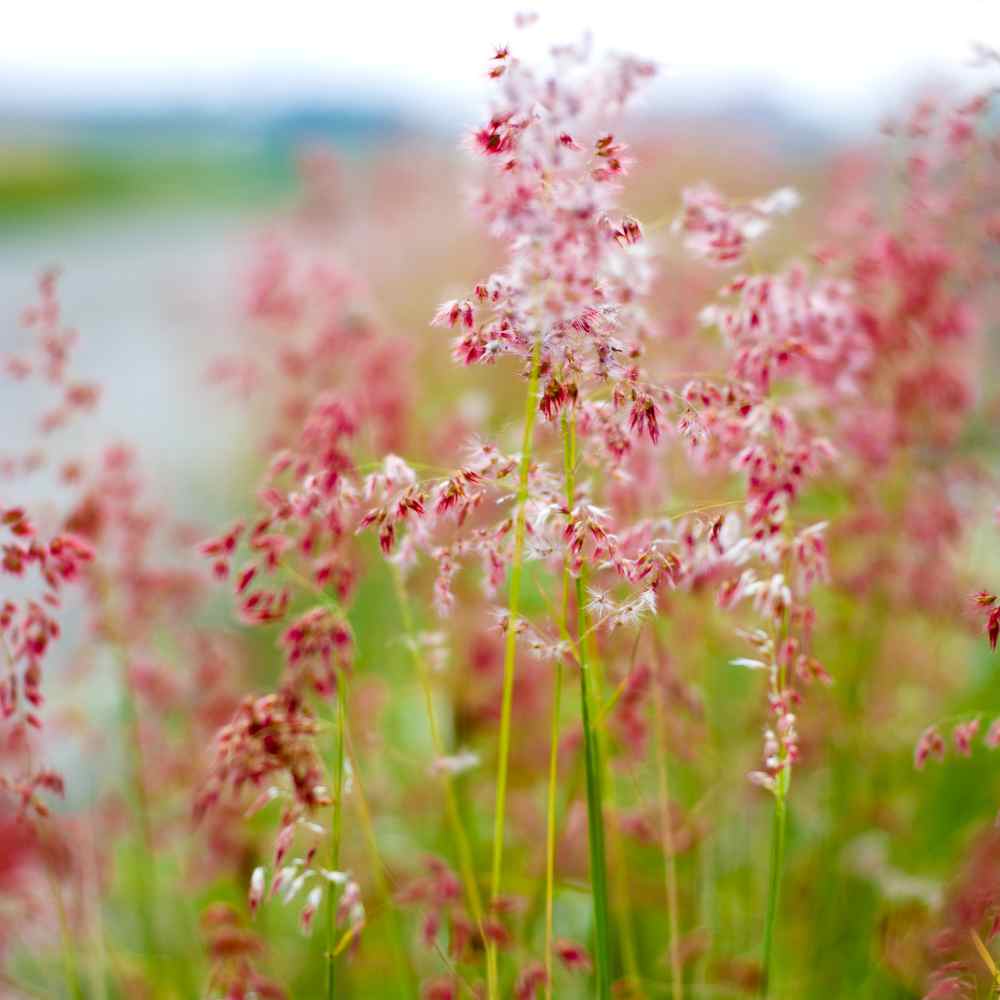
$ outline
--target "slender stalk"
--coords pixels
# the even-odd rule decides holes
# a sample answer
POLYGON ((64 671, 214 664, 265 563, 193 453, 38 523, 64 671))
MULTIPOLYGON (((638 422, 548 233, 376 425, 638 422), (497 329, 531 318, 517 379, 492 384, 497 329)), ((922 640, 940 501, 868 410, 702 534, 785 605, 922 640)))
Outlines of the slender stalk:
POLYGON ((561 661, 556 664, 553 685, 553 697, 550 730, 550 748, 546 816, 546 871, 545 894, 545 961, 546 982, 545 993, 547 1000, 552 1000, 553 959, 554 874, 555 862, 556 820, 556 794, 558 782, 559 722, 560 719, 563 667, 561 661))
POLYGON ((993 982, 990 994, 993 997, 1000 986, 1000 971, 986 945, 975 929, 971 929, 970 933, 972 941, 980 957, 990 972, 993 982))
POLYGON ((60 931, 60 935, 63 952, 64 970, 69 996, 74 1000, 83 1000, 83 992, 79 975, 76 951, 61 888, 51 870, 47 867, 46 872, 57 914, 60 931))
POLYGON ((145 775, 145 765, 137 707, 126 656, 122 648, 121 660, 123 713, 132 753, 131 781, 133 788, 134 806, 141 839, 147 858, 145 870, 137 868, 134 877, 140 902, 140 908, 146 951, 152 964, 155 983, 154 996, 160 993, 160 966, 161 962, 156 924, 156 901, 157 897, 156 858, 145 775))
MULTIPOLYGON (((611 993, 610 941, 608 915, 608 884, 604 832, 602 767, 599 735, 594 721, 598 715, 596 698, 586 639, 588 628, 584 589, 584 573, 582 569, 575 579, 575 596, 577 608, 577 651, 581 681, 581 700, 588 813, 588 834, 595 931, 595 956, 598 997, 602 1000, 609 1000, 611 993)), ((567 466, 576 469, 575 415, 563 423, 564 445, 567 466)), ((574 496, 570 494, 568 504, 572 511, 574 496)), ((575 472, 570 484, 575 495, 575 472)))
MULTIPOLYGON (((411 964, 404 946, 386 875, 386 870, 378 848, 371 813, 361 780, 357 759, 354 753, 347 707, 347 676, 342 671, 337 678, 337 713, 335 722, 334 781, 337 793, 333 806, 333 818, 331 828, 331 869, 337 870, 342 835, 345 759, 351 768, 355 803, 369 855, 376 887, 390 923, 390 938, 403 996, 413 996, 416 991, 411 964)), ((336 942, 336 912, 332 887, 327 894, 327 996, 332 998, 335 985, 335 958, 344 945, 336 942)), ((339 603, 307 577, 286 564, 282 568, 295 580, 314 592, 331 608, 341 611, 339 603)))
MULTIPOLYGON (((556 815, 556 794, 558 779, 559 728, 563 679, 563 665, 560 659, 556 664, 553 682, 552 708, 550 726, 550 748, 546 816, 545 940, 544 966, 546 975, 545 992, 546 1000, 551 1000, 553 987, 553 930, 556 815)), ((561 422, 564 451, 564 467, 565 489, 568 508, 572 511, 575 495, 575 461, 566 410, 563 411, 561 422)), ((572 579, 570 563, 568 558, 564 562, 561 613, 561 633, 569 635, 569 604, 572 579)))
MULTIPOLYGON (((595 956, 599 1000, 609 1000, 611 995, 610 942, 608 920, 608 886, 604 831, 602 772, 598 735, 592 721, 594 701, 593 684, 585 642, 579 642, 581 678, 581 700, 584 741, 587 791, 589 846, 596 943, 595 956)), ((575 581, 578 612, 578 631, 581 636, 587 632, 587 619, 584 600, 584 581, 582 571, 575 581)))
POLYGON ((673 1000, 683 1000, 683 969, 680 956, 679 941, 679 913, 676 856, 670 812, 669 767, 667 755, 668 751, 663 706, 664 691, 659 669, 655 669, 654 716, 660 820, 669 934, 669 957, 673 1000))
MULTIPOLYGON (((337 704, 333 767, 334 798, 332 808, 329 860, 330 871, 335 871, 339 868, 342 834, 344 779, 346 706, 346 680, 342 672, 337 678, 337 704)), ((336 902, 333 884, 326 886, 327 914, 326 962, 326 1000, 332 1000, 335 996, 336 974, 336 902)))
MULTIPOLYGON (((613 868, 619 876, 611 883, 619 927, 619 936, 625 980, 633 1000, 646 1000, 639 966, 625 848, 619 826, 612 823, 608 829, 608 850, 613 868)), ((601 659, 595 653, 591 644, 590 655, 593 697, 593 704, 598 707, 593 725, 597 733, 605 802, 613 814, 617 813, 617 787, 608 764, 610 758, 604 712, 599 709, 605 704, 605 678, 601 659)), ((639 639, 638 633, 629 669, 633 667, 639 639)))
MULTIPOLYGON (((615 907, 619 924, 619 937, 625 981, 629 990, 628 996, 634 1000, 645 1000, 646 994, 639 968, 638 954, 625 848, 621 832, 616 824, 611 824, 608 830, 608 850, 613 868, 620 876, 612 882, 615 907)), ((608 772, 606 750, 602 745, 601 758, 604 763, 604 772, 607 804, 613 814, 617 812, 617 800, 613 776, 608 772)))
POLYGON ((91 926, 92 947, 87 948, 91 960, 89 964, 90 996, 93 1000, 107 1000, 108 994, 106 969, 108 964, 105 937, 101 907, 101 895, 99 883, 95 820, 92 814, 86 822, 86 849, 84 853, 84 881, 83 900, 86 912, 89 908, 89 917, 86 922, 91 926))
MULTIPOLYGON (((509 585, 507 630, 505 645, 494 824, 490 899, 494 904, 501 894, 507 784, 513 692, 516 661, 516 635, 521 593, 526 510, 529 476, 532 460, 534 430, 538 401, 538 389, 541 354, 541 338, 537 337, 533 348, 529 385, 525 406, 512 556, 509 585)), ((497 987, 497 956, 495 943, 487 942, 487 962, 492 986, 497 987)))
POLYGON ((347 759, 351 767, 355 805, 368 852, 376 890, 390 925, 390 939, 394 961, 400 980, 401 996, 415 996, 416 990, 413 969, 403 942, 401 930, 393 900, 386 867, 380 853, 371 812, 361 779, 359 767, 355 752, 348 716, 344 717, 344 734, 347 759))
POLYGON ((106 576, 98 571, 93 578, 105 624, 108 644, 118 657, 121 677, 121 713, 123 717, 132 756, 130 774, 137 825, 148 863, 145 871, 136 869, 135 880, 145 944, 145 951, 153 967, 154 997, 160 993, 160 966, 161 962, 156 925, 156 856, 145 776, 145 765, 137 703, 128 664, 128 649, 124 631, 114 610, 110 583, 106 576))
POLYGON ((773 944, 779 904, 780 888, 785 849, 786 819, 786 801, 789 782, 789 770, 786 766, 778 775, 775 790, 775 806, 772 825, 769 886, 763 945, 762 971, 759 995, 763 998, 768 997, 773 971, 773 944))
POLYGON ((125 715, 133 759, 132 779, 138 824, 142 842, 152 859, 153 853, 153 838, 148 796, 145 783, 145 764, 141 738, 141 733, 135 697, 127 664, 123 655, 122 672, 123 714, 125 715))
MULTIPOLYGON (((452 775, 443 770, 441 777, 445 795, 446 814, 454 842, 460 873, 470 911, 485 942, 486 938, 483 927, 483 907, 478 885, 470 842, 464 826, 452 775)), ((438 724, 434 704, 429 670, 415 639, 413 616, 400 572, 397 567, 393 567, 393 574, 404 631, 408 640, 407 645, 422 688, 434 752, 438 758, 445 756, 445 748, 438 724)), ((487 960, 488 987, 491 1000, 498 996, 496 982, 487 960)))
MULTIPOLYGON (((570 774, 560 781, 561 790, 556 792, 555 820, 554 827, 558 834, 562 819, 566 816, 572 803, 578 798, 578 793, 583 781, 583 755, 575 756, 570 774)), ((532 939, 538 920, 544 918, 546 889, 545 880, 543 879, 536 884, 522 922, 525 940, 532 939)), ((553 891, 555 891, 555 876, 553 882, 553 891)))
MULTIPOLYGON (((773 967, 773 945, 779 905, 780 890, 785 849, 787 798, 791 777, 791 768, 783 746, 780 752, 781 767, 776 776, 773 792, 775 801, 772 828, 768 898, 763 944, 762 970, 759 995, 763 998, 769 996, 773 967)), ((787 667, 784 657, 778 657, 777 669, 771 673, 772 695, 779 696, 785 691, 787 667)), ((772 630, 772 647, 776 655, 789 630, 789 610, 786 606, 779 629, 772 630)), ((790 576, 787 556, 784 565, 786 579, 790 576)))

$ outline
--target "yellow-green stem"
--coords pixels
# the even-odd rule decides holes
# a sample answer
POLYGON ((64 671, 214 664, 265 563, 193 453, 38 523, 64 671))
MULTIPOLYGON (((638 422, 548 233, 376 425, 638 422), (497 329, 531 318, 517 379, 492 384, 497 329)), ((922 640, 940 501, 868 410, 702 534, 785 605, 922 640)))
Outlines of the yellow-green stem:
MULTIPOLYGON (((615 897, 614 902, 618 916, 622 962, 630 997, 634 1000, 646 1000, 639 968, 626 855, 620 828, 613 822, 608 829, 608 847, 613 868, 619 874, 612 884, 615 897)), ((606 802, 612 813, 617 815, 617 787, 609 767, 609 756, 604 709, 594 713, 593 726, 597 733, 599 757, 601 764, 602 785, 606 802)), ((590 645, 588 652, 594 692, 594 705, 600 708, 606 704, 605 690, 606 686, 602 660, 594 649, 594 625, 581 643, 590 645)), ((629 665, 629 672, 633 668, 639 637, 638 633, 629 665)))
POLYGON ((96 820, 92 814, 86 822, 86 848, 84 852, 83 886, 83 902, 86 908, 89 902, 89 915, 86 923, 89 927, 92 923, 90 938, 93 946, 87 949, 90 957, 88 977, 90 981, 90 989, 89 996, 94 1000, 107 1000, 108 995, 107 974, 107 952, 101 907, 102 903, 98 874, 99 862, 97 853, 95 824, 96 820))
MULTIPOLYGON (((535 339, 532 356, 528 390, 525 405, 518 488, 514 527, 514 538, 509 583, 507 630, 505 645, 493 839, 490 903, 496 903, 501 893, 507 783, 513 693, 516 661, 517 626, 520 609, 526 510, 530 469, 532 461, 534 430, 538 401, 538 388, 541 353, 541 337, 535 339)), ((497 956, 495 943, 487 942, 487 961, 492 987, 497 987, 497 956)))
POLYGON ((992 998, 1000 988, 1000 971, 986 945, 975 929, 971 929, 970 933, 973 944, 980 957, 988 969, 993 980, 992 987, 990 993, 992 998))
MULTIPOLYGON (((344 780, 346 700, 346 679, 341 672, 336 680, 337 700, 333 769, 334 798, 332 808, 329 861, 330 871, 337 871, 339 867, 342 831, 344 780)), ((327 906, 326 969, 327 1000, 332 1000, 335 996, 336 970, 336 914, 337 908, 333 883, 325 886, 327 906)))
POLYGON ((545 966, 546 980, 545 993, 547 1000, 552 1000, 553 965, 554 885, 556 826, 556 793, 558 782, 559 727, 563 676, 563 667, 560 660, 556 665, 554 673, 550 730, 550 747, 546 815, 546 872, 545 895, 545 966))
MULTIPOLYGON (((446 814, 454 842, 460 874, 471 914, 484 940, 482 899, 479 890, 470 842, 465 829, 454 786, 453 777, 445 769, 441 774, 445 798, 446 814)), ((436 717, 429 669, 416 641, 413 616, 400 571, 394 565, 393 576, 408 648, 421 685, 434 753, 439 758, 445 757, 446 752, 436 717)), ((497 984, 487 961, 488 988, 491 1000, 497 997, 497 984)))
POLYGON ((775 804, 772 825, 772 832, 768 899, 764 931, 762 969, 759 994, 762 999, 768 997, 773 975, 773 960, 774 940, 780 896, 780 889, 784 859, 787 809, 786 804, 790 771, 787 766, 778 773, 774 792, 775 804))
POLYGON ((671 972, 672 1000, 683 1000, 683 970, 680 953, 678 888, 675 851, 670 810, 669 768, 665 721, 663 710, 664 691, 660 672, 661 664, 657 662, 654 672, 655 683, 654 698, 654 723, 656 743, 654 751, 657 761, 658 793, 668 921, 669 939, 669 959, 671 972))
MULTIPOLYGON (((769 885, 763 944, 762 970, 759 994, 763 999, 768 996, 773 975, 774 938, 777 921, 785 846, 787 809, 787 798, 791 777, 791 765, 782 746, 780 753, 780 768, 774 780, 774 808, 770 856, 769 885)), ((773 655, 777 656, 787 637, 790 623, 789 608, 785 607, 780 628, 772 631, 773 655)), ((786 675, 787 669, 785 657, 779 655, 777 675, 771 674, 772 695, 782 697, 786 688, 786 675)), ((786 557, 784 569, 787 580, 790 568, 786 557)))
MULTIPOLYGON (((550 728, 550 748, 546 816, 545 945, 544 961, 546 977, 545 992, 546 1000, 551 1000, 553 993, 554 882, 556 826, 556 793, 558 781, 559 728, 563 677, 563 668, 561 658, 556 664, 554 676, 550 728)), ((572 511, 575 495, 575 457, 566 410, 561 418, 564 453, 564 473, 567 508, 572 511)), ((569 557, 564 562, 560 630, 564 636, 569 636, 569 604, 572 579, 569 557)))
POLYGON ((46 869, 54 904, 57 912, 64 962, 64 969, 69 995, 73 1000, 82 1000, 83 993, 79 976, 76 951, 65 905, 63 900, 61 887, 50 869, 46 869))
MULTIPOLYGON (((599 714, 587 647, 588 624, 586 611, 584 572, 582 568, 575 580, 575 597, 577 609, 577 653, 581 682, 581 702, 588 812, 588 835, 595 933, 595 954, 597 993, 600 1000, 609 1000, 611 993, 611 978, 607 866, 604 839, 604 806, 600 739, 595 722, 599 714)), ((571 514, 575 497, 576 442, 575 435, 575 413, 563 423, 565 462, 574 471, 570 485, 574 490, 567 496, 571 514)))
POLYGON ((403 942, 401 930, 385 866, 378 845, 371 812, 364 789, 350 728, 349 718, 345 716, 344 723, 345 748, 352 775, 353 798, 368 852, 376 891, 389 923, 390 940, 397 972, 400 978, 401 996, 416 996, 416 989, 413 968, 403 942))
MULTIPOLYGON (((618 915, 620 941, 624 974, 630 990, 629 995, 634 1000, 645 1000, 646 995, 642 982, 639 966, 625 848, 619 827, 613 822, 608 829, 608 848, 613 869, 619 874, 612 884, 615 895, 615 905, 618 915)), ((613 777, 608 768, 608 755, 606 745, 605 730, 598 726, 600 755, 603 771, 603 786, 606 790, 606 801, 613 815, 617 813, 617 792, 613 777)))
POLYGON ((132 753, 131 777, 135 809, 142 845, 145 851, 148 868, 144 872, 140 866, 135 869, 135 880, 140 901, 141 919, 145 940, 146 952, 153 966, 154 996, 161 994, 160 969, 161 963, 156 926, 156 900, 157 896, 156 857, 145 777, 145 766, 136 701, 124 648, 121 655, 123 709, 132 753))
POLYGON ((607 866, 604 839, 604 805, 600 743, 593 721, 596 703, 585 637, 587 630, 583 570, 575 580, 578 615, 578 648, 581 676, 581 702, 584 742, 588 807, 588 832, 595 933, 595 957, 599 1000, 610 1000, 611 993, 610 944, 608 914, 607 866))
POLYGON ((160 957, 156 927, 156 858, 145 778, 145 766, 137 704, 128 662, 128 650, 124 632, 113 609, 111 589, 108 578, 98 571, 93 578, 105 624, 109 646, 118 655, 121 678, 121 708, 131 748, 131 763, 130 778, 133 790, 134 805, 141 841, 147 855, 148 870, 135 869, 137 895, 139 899, 146 953, 153 967, 153 996, 161 994, 160 957))

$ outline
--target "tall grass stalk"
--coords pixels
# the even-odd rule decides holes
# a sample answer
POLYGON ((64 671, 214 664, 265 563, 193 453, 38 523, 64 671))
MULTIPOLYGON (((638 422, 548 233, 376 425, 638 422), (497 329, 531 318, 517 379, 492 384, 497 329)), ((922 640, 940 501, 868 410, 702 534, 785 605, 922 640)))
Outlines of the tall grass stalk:
POLYGON ((145 774, 146 769, 137 701, 129 666, 127 646, 124 632, 113 606, 110 584, 104 574, 96 574, 95 585, 106 624, 108 643, 119 662, 120 678, 120 710, 130 751, 131 765, 129 772, 135 816, 142 848, 145 852, 145 870, 137 865, 132 873, 139 905, 145 950, 154 973, 155 996, 160 995, 161 963, 156 920, 157 899, 156 855, 145 774))
POLYGON ((661 673, 657 662, 654 672, 654 729, 656 741, 654 751, 657 762, 657 777, 662 849, 664 858, 664 873, 668 923, 672 1000, 683 1000, 683 969, 680 955, 679 912, 676 854, 670 811, 669 763, 665 721, 663 708, 664 694, 661 673))
MULTIPOLYGON (((780 751, 781 768, 775 776, 773 789, 774 807, 772 826, 768 896, 763 943, 762 970, 759 995, 763 998, 769 995, 773 974, 774 939, 780 900, 780 892, 785 850, 787 807, 787 798, 791 777, 791 762, 786 759, 786 752, 783 745, 780 751)), ((779 658, 776 671, 772 673, 772 694, 779 696, 787 689, 787 672, 785 658, 779 658)), ((772 646, 776 651, 787 637, 789 629, 789 611, 786 606, 780 630, 772 636, 772 646)), ((784 567, 786 580, 791 576, 787 556, 784 567)))
MULTIPOLYGON (((546 870, 545 893, 545 952, 544 961, 546 976, 545 993, 547 1000, 551 1000, 553 994, 554 884, 556 825, 556 796, 558 776, 559 730, 563 680, 563 665, 561 659, 556 664, 554 673, 550 730, 550 746, 546 812, 546 870)), ((561 417, 561 425, 563 442, 565 491, 568 509, 572 510, 575 494, 575 460, 569 428, 568 413, 564 410, 561 417)), ((569 636, 569 614, 570 594, 573 584, 570 564, 568 558, 564 564, 560 616, 560 628, 564 638, 569 636)))
MULTIPOLYGON (((577 652, 581 682, 581 699, 588 814, 588 837, 594 916, 597 995, 601 1000, 609 1000, 611 993, 611 960, 607 870, 604 829, 604 804, 600 742, 596 723, 598 715, 594 682, 587 649, 588 624, 585 600, 585 574, 582 568, 574 581, 577 612, 577 652)), ((563 424, 565 467, 575 470, 576 464, 575 414, 563 424)), ((573 508, 574 496, 568 492, 568 507, 573 508)), ((569 483, 575 495, 575 471, 569 483)))
MULTIPOLYGON (((505 644, 494 823, 490 892, 491 903, 495 903, 501 895, 511 719, 516 660, 517 624, 520 609, 526 510, 530 470, 533 454, 534 429, 538 404, 539 373, 541 357, 541 338, 537 336, 533 349, 528 389, 525 404, 512 555, 509 582, 508 617, 505 644)), ((496 944, 488 941, 486 945, 490 985, 496 990, 498 980, 496 944)))
POLYGON ((549 767, 546 810, 546 860, 545 893, 545 955, 544 960, 546 976, 545 993, 547 1000, 551 1000, 552 994, 553 966, 554 881, 556 829, 556 794, 558 781, 559 731, 563 677, 563 666, 560 660, 556 665, 554 674, 551 717, 549 767))
MULTIPOLYGON (((346 708, 346 681, 342 672, 337 678, 337 704, 333 767, 334 800, 332 807, 330 842, 330 871, 337 871, 339 867, 343 815, 345 742, 346 708)), ((336 970, 336 927, 337 905, 333 884, 327 886, 326 990, 327 1000, 332 1000, 335 996, 336 970)))
POLYGON ((83 1000, 84 995, 80 979, 76 948, 62 894, 62 889, 51 870, 46 871, 50 888, 58 919, 63 956, 64 971, 68 993, 71 1000, 83 1000))
POLYGON ((359 763, 354 748, 348 716, 344 718, 345 751, 351 769, 353 796, 356 810, 368 853, 377 895, 389 925, 390 944, 399 980, 400 996, 413 997, 417 992, 412 964, 404 943, 386 866, 382 858, 376 835, 371 811, 361 778, 359 763))
MULTIPOLYGON (((581 700, 585 753, 588 818, 589 849, 595 929, 595 959, 599 1000, 611 1000, 611 958, 608 913, 608 885, 603 816, 604 803, 601 760, 598 735, 593 721, 595 714, 593 683, 585 642, 579 644, 581 679, 581 700)), ((587 628, 583 572, 576 579, 576 597, 578 608, 578 635, 585 635, 587 628)))
POLYGON ((993 981, 991 987, 989 995, 992 998, 1000 994, 1000 971, 986 945, 975 929, 971 929, 970 933, 973 944, 980 957, 989 971, 993 981))
MULTIPOLYGON (((460 875, 472 917, 484 940, 483 906, 478 884, 470 841, 464 826, 452 775, 445 770, 441 775, 445 798, 446 815, 456 852, 460 875)), ((439 759, 447 755, 435 712, 430 672, 416 639, 414 619, 399 567, 393 566, 393 575, 407 646, 422 689, 434 753, 439 759)), ((493 1000, 498 996, 495 959, 491 964, 487 948, 487 976, 489 997, 493 1000)))
POLYGON ((780 897, 780 889, 785 850, 787 801, 790 771, 786 766, 777 776, 774 793, 775 802, 772 826, 769 885, 763 944, 762 970, 759 995, 762 999, 768 996, 773 976, 773 962, 774 940, 780 897))
POLYGON ((136 700, 125 654, 121 653, 121 683, 122 712, 132 760, 130 777, 133 803, 143 857, 141 863, 135 863, 131 874, 134 890, 138 899, 145 954, 152 969, 154 988, 153 997, 163 995, 163 957, 160 952, 157 916, 158 881, 156 870, 156 855, 145 775, 145 763, 136 700))
MULTIPOLYGON (((634 1000, 645 1000, 646 996, 640 972, 626 851, 620 827, 614 822, 608 828, 608 850, 613 868, 619 875, 612 883, 623 969, 630 997, 634 1000)), ((592 665, 591 674, 594 705, 600 706, 595 725, 597 731, 599 758, 602 769, 602 786, 605 790, 605 801, 612 814, 616 815, 618 810, 617 789, 609 764, 607 717, 610 709, 606 693, 607 686, 602 661, 595 653, 593 646, 594 637, 591 625, 591 634, 583 641, 591 643, 588 660, 592 665)), ((637 633, 629 664, 629 674, 633 668, 641 633, 637 633)), ((624 682, 619 690, 624 690, 624 682)))
POLYGON ((83 903, 86 914, 85 922, 90 928, 90 941, 85 948, 88 959, 89 1000, 108 1000, 107 968, 108 962, 107 950, 99 887, 99 860, 97 852, 97 835, 93 815, 86 820, 83 878, 83 903))

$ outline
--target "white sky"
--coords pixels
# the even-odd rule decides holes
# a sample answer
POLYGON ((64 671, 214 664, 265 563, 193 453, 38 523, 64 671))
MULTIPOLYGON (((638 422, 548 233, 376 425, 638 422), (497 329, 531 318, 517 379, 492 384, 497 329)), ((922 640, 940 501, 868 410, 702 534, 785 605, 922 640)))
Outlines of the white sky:
POLYGON ((483 90, 483 66, 492 46, 506 41, 521 49, 523 33, 513 30, 513 12, 533 8, 542 18, 523 40, 535 35, 547 41, 574 40, 588 27, 600 46, 636 52, 663 65, 667 84, 683 90, 751 82, 797 104, 847 110, 862 107, 927 70, 962 67, 974 39, 1000 48, 1000 0, 647 0, 541 0, 534 5, 496 0, 61 0, 7 0, 0 39, 0 105, 178 100, 212 104, 362 90, 391 99, 400 96, 429 107, 477 102, 483 90))

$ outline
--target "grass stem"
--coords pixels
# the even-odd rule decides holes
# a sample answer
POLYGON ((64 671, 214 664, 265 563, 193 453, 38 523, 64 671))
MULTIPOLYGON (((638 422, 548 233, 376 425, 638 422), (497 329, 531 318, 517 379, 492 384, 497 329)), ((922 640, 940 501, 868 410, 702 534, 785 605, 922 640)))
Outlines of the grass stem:
MULTIPOLYGON (((563 680, 563 665, 560 659, 556 664, 554 672, 550 729, 550 747, 546 813, 545 939, 544 963, 546 976, 545 991, 546 1000, 551 1000, 553 993, 554 887, 556 827, 556 794, 558 781, 559 729, 563 680)), ((565 410, 561 417, 561 423, 564 451, 564 469, 565 491, 568 508, 572 510, 575 494, 575 461, 567 414, 565 410)), ((570 594, 573 584, 569 558, 564 562, 560 628, 563 635, 569 635, 569 614, 570 594)))
POLYGON ((774 939, 778 913, 782 872, 784 861, 786 830, 786 802, 789 770, 786 766, 777 776, 775 790, 775 803, 772 826, 769 885, 763 944, 763 954, 759 996, 764 999, 769 995, 773 974, 774 939))
MULTIPOLYGON (((445 799, 446 815, 454 843, 460 874, 471 914, 484 940, 483 922, 484 910, 475 871, 471 846, 462 817, 452 775, 445 769, 441 774, 445 799)), ((437 758, 444 758, 446 751, 435 711, 430 671, 417 643, 413 615, 399 567, 392 566, 393 576, 408 648, 421 685, 434 753, 437 758)), ((498 996, 497 985, 489 960, 489 952, 487 948, 487 975, 490 1000, 494 1000, 498 996)))
MULTIPOLYGON (((332 808, 329 861, 331 872, 339 869, 343 814, 345 744, 346 706, 346 680, 342 673, 336 678, 337 702, 333 770, 334 799, 332 808)), ((326 964, 326 1000, 332 1000, 335 996, 336 974, 336 924, 337 908, 333 884, 326 886, 327 914, 326 964)))
POLYGON ((670 808, 669 763, 665 721, 663 707, 664 691, 658 664, 654 672, 655 681, 654 702, 654 726, 656 742, 654 753, 656 757, 662 850, 664 858, 664 872, 669 934, 669 958, 671 977, 672 1000, 683 1000, 683 968, 680 955, 679 912, 676 854, 670 808))
POLYGON ((376 835, 371 811, 361 778, 359 765, 354 748, 349 719, 345 717, 344 726, 345 749, 351 769, 355 806, 368 852, 377 895, 389 925, 390 942, 399 979, 401 995, 411 997, 417 995, 413 969, 405 947, 388 875, 388 870, 382 858, 376 835))
POLYGON ((46 872, 58 919, 63 956, 64 971, 69 997, 73 1000, 83 1000, 84 995, 79 975, 76 947, 60 885, 51 869, 47 867, 46 872))
MULTIPOLYGON (((490 891, 490 903, 496 903, 501 894, 511 722, 516 659, 517 625, 520 607, 527 498, 533 450, 534 428, 538 404, 538 388, 541 357, 541 338, 537 337, 533 348, 528 391, 526 396, 514 528, 514 537, 509 580, 507 629, 505 643, 494 822, 490 891)), ((498 985, 497 952, 495 943, 487 942, 487 957, 490 985, 495 991, 498 985)))
POLYGON ((553 979, 554 887, 556 830, 556 795, 558 784, 559 730, 563 676, 563 666, 560 660, 556 665, 554 672, 550 732, 550 745, 546 813, 546 865, 545 888, 545 953, 544 960, 546 976, 545 1000, 551 1000, 553 979))
MULTIPOLYGON (((608 913, 608 885, 604 829, 604 802, 599 737, 593 722, 595 700, 586 642, 579 642, 581 681, 581 705, 584 742, 588 816, 588 832, 595 933, 595 960, 599 1000, 611 1000, 611 961, 608 913)), ((578 615, 578 635, 584 635, 587 629, 583 572, 575 580, 578 615)))
POLYGON ((132 757, 130 773, 134 807, 141 847, 145 854, 144 864, 134 866, 133 879, 140 905, 145 951, 150 961, 155 985, 153 997, 161 994, 161 961, 156 920, 157 892, 156 853, 146 783, 146 767, 137 704, 125 648, 121 646, 121 682, 122 712, 132 757))
MULTIPOLYGON (((586 638, 588 632, 584 573, 582 568, 574 580, 577 615, 577 653, 580 670, 581 700, 588 815, 588 834, 591 881, 594 914, 597 993, 599 1000, 609 1000, 611 993, 611 961, 608 895, 608 883, 604 829, 604 804, 600 739, 595 722, 598 715, 594 681, 589 661, 586 638)), ((574 470, 567 480, 567 502, 571 512, 575 504, 575 477, 576 455, 575 419, 574 415, 563 423, 565 465, 568 470, 574 470)))

